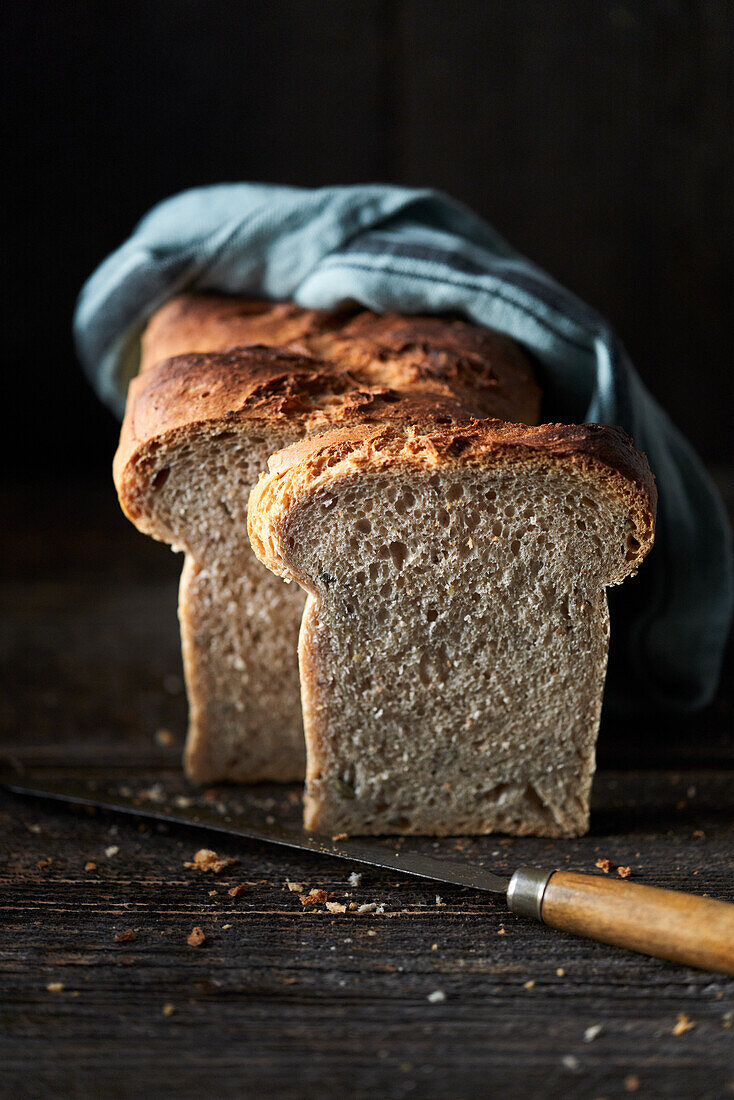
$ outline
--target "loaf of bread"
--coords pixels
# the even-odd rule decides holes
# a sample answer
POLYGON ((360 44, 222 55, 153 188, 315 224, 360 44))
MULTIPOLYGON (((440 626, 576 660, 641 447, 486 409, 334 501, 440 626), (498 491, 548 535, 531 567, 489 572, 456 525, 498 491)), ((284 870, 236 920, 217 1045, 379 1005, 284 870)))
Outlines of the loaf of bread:
POLYGON ((198 782, 300 779, 305 760, 296 651, 305 596, 261 566, 251 551, 245 524, 249 491, 273 453, 299 439, 341 426, 379 424, 447 426, 475 417, 537 423, 540 397, 530 364, 518 346, 505 337, 455 319, 381 316, 362 310, 328 312, 234 298, 184 295, 167 304, 152 318, 143 339, 140 373, 131 383, 114 473, 122 508, 139 529, 185 553, 178 609, 191 722, 184 761, 189 777, 198 782))
POLYGON ((635 572, 652 545, 656 494, 647 462, 621 430, 597 425, 527 427, 488 421, 425 431, 393 423, 323 434, 276 454, 250 496, 249 531, 255 553, 275 574, 298 583, 308 594, 300 640, 301 688, 308 762, 305 819, 308 829, 330 833, 472 834, 499 831, 516 835, 573 836, 586 832, 610 630, 605 589, 635 572))

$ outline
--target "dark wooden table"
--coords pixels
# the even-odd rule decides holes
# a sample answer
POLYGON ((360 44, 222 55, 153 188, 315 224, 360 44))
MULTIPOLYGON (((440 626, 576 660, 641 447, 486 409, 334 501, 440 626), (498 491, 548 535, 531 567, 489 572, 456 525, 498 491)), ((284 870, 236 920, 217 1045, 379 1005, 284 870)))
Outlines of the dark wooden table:
MULTIPOLYGON (((562 935, 508 915, 498 901, 457 888, 431 888, 390 873, 365 870, 358 885, 349 885, 350 865, 170 826, 141 823, 115 814, 71 809, 0 793, 0 1096, 295 1096, 480 1097, 514 1093, 520 1097, 723 1096, 734 1094, 734 981, 562 935), (360 914, 304 905, 288 882, 325 890, 330 901, 380 907, 360 914), (185 867, 200 846, 237 861, 215 874, 185 867), (198 947, 187 942, 195 926, 206 936, 198 947)), ((2 502, 2 752, 59 768, 91 767, 117 771, 120 785, 143 792, 143 800, 205 797, 209 805, 233 798, 266 816, 297 815, 297 790, 269 787, 202 795, 187 788, 178 767, 186 715, 175 616, 178 558, 134 532, 118 514, 111 487, 105 484, 8 491, 2 502)), ((723 694, 708 713, 658 729, 604 727, 590 835, 578 841, 492 838, 454 842, 409 841, 416 848, 482 860, 504 872, 527 860, 593 873, 599 858, 630 868, 632 879, 732 900, 734 890, 734 748, 731 695, 723 694)))

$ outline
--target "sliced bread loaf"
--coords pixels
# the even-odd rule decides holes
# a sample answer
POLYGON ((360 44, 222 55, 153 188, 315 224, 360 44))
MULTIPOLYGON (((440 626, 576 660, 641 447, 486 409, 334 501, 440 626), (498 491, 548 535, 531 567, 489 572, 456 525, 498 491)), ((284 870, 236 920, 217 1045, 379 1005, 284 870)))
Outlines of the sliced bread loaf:
POLYGON ((425 432, 390 425, 320 436, 277 454, 250 496, 249 529, 254 552, 274 573, 297 582, 309 593, 300 638, 301 687, 308 762, 305 819, 308 829, 330 833, 469 834, 495 832, 555 836, 578 835, 586 831, 609 636, 606 588, 633 573, 652 546, 656 495, 648 465, 622 430, 594 425, 525 427, 488 422, 425 432))
POLYGON ((289 780, 303 776, 304 750, 296 653, 304 596, 262 567, 252 553, 245 529, 249 490, 273 453, 296 440, 341 425, 387 423, 450 424, 474 415, 536 421, 540 396, 528 361, 513 341, 459 321, 430 318, 379 317, 371 313, 307 311, 293 305, 187 295, 168 303, 152 319, 143 340, 141 372, 131 385, 114 473, 122 508, 139 529, 185 552, 180 592, 179 612, 190 715, 185 761, 188 775, 197 782, 289 780))

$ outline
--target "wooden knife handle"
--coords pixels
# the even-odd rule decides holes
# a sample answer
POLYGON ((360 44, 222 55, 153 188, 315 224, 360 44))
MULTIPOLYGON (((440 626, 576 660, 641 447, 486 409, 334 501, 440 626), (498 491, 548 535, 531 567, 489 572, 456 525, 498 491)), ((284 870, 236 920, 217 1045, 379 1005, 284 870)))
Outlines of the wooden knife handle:
POLYGON ((700 968, 734 974, 734 905, 716 900, 658 888, 594 876, 558 871, 547 880, 541 903, 541 920, 554 928, 664 959, 700 968))

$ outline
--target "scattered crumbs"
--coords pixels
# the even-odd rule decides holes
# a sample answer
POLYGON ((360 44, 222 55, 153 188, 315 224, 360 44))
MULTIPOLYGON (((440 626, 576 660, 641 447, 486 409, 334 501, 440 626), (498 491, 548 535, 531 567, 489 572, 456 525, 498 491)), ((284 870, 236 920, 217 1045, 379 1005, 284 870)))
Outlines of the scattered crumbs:
POLYGON ((143 789, 138 792, 136 799, 137 804, 148 801, 160 804, 166 801, 166 793, 162 783, 158 782, 153 784, 150 788, 143 789))
POLYGON ((300 898, 301 904, 305 906, 313 906, 319 904, 325 904, 328 896, 326 891, 313 888, 308 895, 302 895, 300 898))
POLYGON ((359 887, 361 883, 362 875, 361 873, 353 872, 349 875, 348 884, 352 887, 359 887))
POLYGON ((445 907, 445 904, 442 899, 440 895, 436 895, 435 899, 435 903, 437 907, 445 907))
POLYGON ((126 943, 135 941, 136 937, 134 931, 131 929, 126 929, 121 931, 114 933, 114 941, 117 943, 126 943))
POLYGON ((696 1024, 685 1014, 679 1013, 675 1024, 672 1030, 672 1035, 678 1037, 695 1028, 696 1024))
POLYGON ((584 1032, 583 1041, 586 1043, 590 1043, 596 1039, 603 1029, 603 1024, 596 1024, 586 1028, 584 1032))
POLYGON ((230 897, 236 898, 245 890, 245 886, 242 883, 230 888, 227 892, 230 897))
POLYGON ((376 937, 377 933, 375 930, 371 929, 367 931, 367 936, 370 937, 376 937))
POLYGON ((39 870, 42 870, 52 865, 54 859, 50 858, 46 858, 38 861, 36 865, 39 870))
POLYGON ((608 874, 612 867, 612 862, 608 859, 600 858, 596 860, 595 866, 599 869, 603 871, 603 873, 608 874))
POLYGON ((631 868, 628 866, 618 866, 617 871, 618 875, 623 878, 629 878, 631 874, 631 868))
POLYGON ((168 747, 175 745, 175 738, 171 731, 163 728, 156 731, 155 736, 155 740, 158 745, 168 747))
POLYGON ((205 942, 206 937, 201 927, 195 926, 188 935, 187 940, 188 946, 197 947, 201 945, 205 942))
POLYGON ((535 985, 535 981, 533 980, 529 980, 524 983, 524 988, 528 990, 529 990, 533 989, 535 985))
POLYGON ((439 944, 435 943, 431 945, 431 950, 433 951, 437 951, 438 949, 438 945, 439 944))
POLYGON ((565 975, 565 969, 563 968, 557 968, 556 971, 556 976, 562 979, 565 975))
POLYGON ((213 889, 208 891, 208 896, 210 897, 217 896, 218 892, 216 889, 213 889))
POLYGON ((630 1074, 624 1078, 624 1086, 626 1091, 631 1092, 635 1092, 639 1090, 640 1085, 640 1081, 638 1076, 634 1074, 630 1074))
POLYGON ((497 934, 500 935, 506 935, 506 929, 502 926, 498 929, 497 934))
POLYGON ((176 807, 184 809, 192 806, 195 800, 191 797, 182 795, 177 795, 174 800, 174 803, 176 807))
POLYGON ((169 1002, 163 1005, 162 1012, 163 1017, 169 1017, 175 1013, 175 1006, 169 1002))
POLYGON ((297 979, 294 977, 285 977, 283 980, 283 984, 292 985, 297 983, 297 979))
POLYGON ((97 868, 97 864, 93 861, 89 860, 85 864, 84 870, 88 872, 95 871, 97 868))
POLYGON ((349 834, 345 832, 341 832, 343 833, 336 834, 332 836, 332 842, 336 842, 347 839, 349 834))
POLYGON ((445 993, 441 990, 435 990, 428 995, 427 999, 429 1003, 440 1003, 445 1002, 446 998, 445 993))
POLYGON ((289 881, 291 880, 286 880, 286 885, 289 891, 294 892, 301 894, 305 888, 303 883, 295 882, 289 881))
POLYGON ((205 849, 200 849, 195 853, 193 862, 189 861, 184 863, 184 867, 188 869, 194 869, 206 872, 210 872, 219 873, 227 867, 232 865, 238 862, 235 858, 223 857, 218 856, 213 850, 205 849))
POLYGON ((572 1071, 578 1070, 579 1064, 578 1059, 572 1055, 567 1055, 562 1058, 562 1063, 564 1067, 572 1071))
POLYGON ((728 1011, 723 1015, 722 1020, 722 1026, 726 1029, 731 1029, 734 1025, 734 1011, 728 1011))
POLYGON ((335 914, 346 913, 346 904, 335 902, 330 902, 326 901, 326 909, 330 912, 335 914))
POLYGON ((64 991, 65 987, 63 983, 59 982, 51 982, 46 985, 47 991, 51 993, 60 993, 64 991))
POLYGON ((231 923, 227 923, 222 926, 223 930, 228 930, 232 928, 232 927, 231 923))

